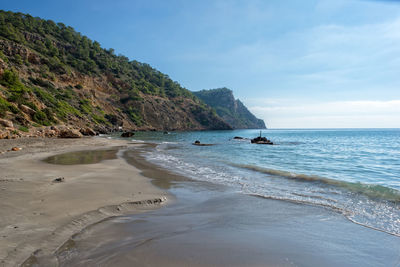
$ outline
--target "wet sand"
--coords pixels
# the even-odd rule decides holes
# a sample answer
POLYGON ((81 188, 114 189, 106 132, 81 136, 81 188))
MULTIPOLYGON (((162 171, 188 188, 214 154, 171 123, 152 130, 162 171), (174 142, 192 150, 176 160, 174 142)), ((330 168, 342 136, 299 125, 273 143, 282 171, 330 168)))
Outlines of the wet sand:
POLYGON ((340 214, 326 208, 260 198, 236 193, 226 187, 187 179, 154 166, 142 159, 139 152, 141 148, 126 153, 127 161, 143 170, 143 174, 151 178, 153 183, 166 189, 176 197, 177 201, 160 209, 146 213, 110 219, 90 227, 73 238, 74 244, 68 249, 57 254, 62 266, 400 266, 400 238, 352 223, 340 214))
MULTIPOLYGON (((167 194, 150 183, 148 179, 140 175, 140 171, 115 153, 134 145, 122 140, 111 140, 104 138, 62 139, 37 139, 0 140, 0 151, 6 151, 17 145, 23 150, 12 152, 0 153, 0 266, 31 265, 37 263, 41 266, 53 266, 57 264, 56 259, 53 255, 72 236, 88 226, 110 217, 119 215, 136 213, 160 207, 166 200, 167 194), (85 160, 80 162, 87 164, 69 165, 64 161, 62 165, 45 163, 42 159, 59 154, 92 149, 92 153, 80 153, 85 160), (54 179, 63 177, 63 182, 54 182, 54 179)), ((69 159, 77 158, 77 154, 72 154, 69 159)))

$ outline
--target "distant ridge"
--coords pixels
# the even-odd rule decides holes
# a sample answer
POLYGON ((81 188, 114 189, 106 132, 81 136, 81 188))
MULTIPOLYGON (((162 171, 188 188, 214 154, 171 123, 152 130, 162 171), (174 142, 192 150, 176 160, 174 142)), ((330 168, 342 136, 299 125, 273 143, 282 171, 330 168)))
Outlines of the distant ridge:
POLYGON ((266 129, 266 126, 263 120, 255 117, 244 105, 239 99, 235 99, 232 90, 224 87, 224 88, 205 90, 194 92, 194 94, 208 105, 215 109, 217 114, 226 122, 235 129, 266 129))

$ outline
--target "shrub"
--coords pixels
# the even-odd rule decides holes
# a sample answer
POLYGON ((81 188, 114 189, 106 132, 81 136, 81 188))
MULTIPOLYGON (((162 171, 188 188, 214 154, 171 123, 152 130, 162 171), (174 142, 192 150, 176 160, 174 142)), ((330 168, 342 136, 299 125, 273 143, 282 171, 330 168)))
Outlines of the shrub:
POLYGON ((4 117, 7 111, 9 111, 9 109, 10 103, 6 100, 1 97, 0 98, 0 117, 4 117))
POLYGON ((4 62, 8 63, 8 58, 4 55, 2 51, 0 51, 0 57, 4 62))
POLYGON ((5 69, 3 74, 0 79, 0 84, 1 84, 10 89, 14 90, 19 91, 23 89, 23 85, 20 81, 18 76, 16 72, 12 70, 6 69, 5 69))
POLYGON ((28 128, 24 126, 20 126, 19 129, 21 131, 25 132, 29 132, 29 129, 28 128))
POLYGON ((48 119, 46 113, 44 113, 44 112, 40 110, 36 112, 33 117, 33 120, 38 123, 42 125, 49 126, 51 124, 48 119))

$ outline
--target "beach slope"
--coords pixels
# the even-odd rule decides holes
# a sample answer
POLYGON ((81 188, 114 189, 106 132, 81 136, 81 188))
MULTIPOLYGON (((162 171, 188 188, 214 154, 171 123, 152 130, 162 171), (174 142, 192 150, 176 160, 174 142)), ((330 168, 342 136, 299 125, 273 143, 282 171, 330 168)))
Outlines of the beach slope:
POLYGON ((51 255, 68 243, 69 238, 88 226, 110 217, 125 214, 129 214, 156 208, 163 204, 166 200, 166 193, 152 185, 149 179, 141 175, 139 170, 125 162, 119 155, 122 150, 135 145, 121 140, 111 140, 103 138, 63 139, 37 139, 0 140, 0 181, 0 265, 11 266, 23 264, 33 264, 38 261, 42 264, 53 265, 57 259, 51 255), (85 151, 88 150, 101 150, 107 153, 89 154, 89 158, 84 158, 84 162, 93 164, 75 164, 63 165, 46 163, 43 159, 59 154, 75 151, 85 151), (21 147, 21 151, 8 151, 13 147, 21 147), (103 154, 107 155, 108 159, 102 160, 103 154))

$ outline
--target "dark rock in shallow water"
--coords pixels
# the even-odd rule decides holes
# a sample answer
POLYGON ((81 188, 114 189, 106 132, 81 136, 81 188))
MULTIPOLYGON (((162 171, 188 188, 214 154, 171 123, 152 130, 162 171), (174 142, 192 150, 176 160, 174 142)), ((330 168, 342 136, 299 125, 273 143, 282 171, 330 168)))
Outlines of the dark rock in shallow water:
POLYGON ((131 137, 136 134, 133 132, 125 132, 121 134, 121 137, 131 137))
POLYGON ((265 137, 264 137, 258 136, 260 137, 257 137, 253 139, 251 139, 251 143, 260 144, 264 144, 273 145, 273 142, 269 140, 265 137))
POLYGON ((245 139, 245 138, 238 136, 236 136, 232 139, 236 139, 240 140, 245 139))
POLYGON ((200 146, 211 146, 215 144, 203 144, 199 142, 201 141, 197 140, 193 143, 193 145, 200 146))

